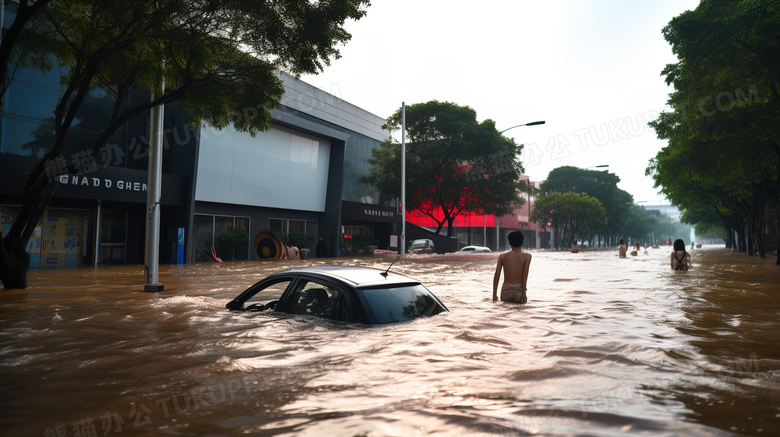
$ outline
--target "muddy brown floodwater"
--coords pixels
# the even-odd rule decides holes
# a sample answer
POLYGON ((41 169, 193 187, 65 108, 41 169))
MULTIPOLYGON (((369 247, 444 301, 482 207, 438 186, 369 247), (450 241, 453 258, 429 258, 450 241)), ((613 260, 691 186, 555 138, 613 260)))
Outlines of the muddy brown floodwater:
MULTIPOLYGON (((616 252, 533 252, 527 305, 492 303, 490 297, 495 255, 419 256, 393 268, 420 278, 451 309, 449 313, 392 326, 369 327, 280 314, 227 312, 224 305, 248 286, 271 273, 295 266, 324 264, 319 261, 242 262, 161 267, 160 278, 166 290, 158 294, 142 293, 143 267, 132 266, 30 271, 29 290, 0 292, 0 371, 2 394, 0 427, 3 436, 96 436, 109 435, 192 436, 280 435, 299 436, 466 436, 575 435, 600 436, 659 435, 677 436, 780 435, 780 271, 772 259, 760 260, 713 247, 693 251, 691 271, 674 273, 669 267, 669 249, 650 249, 636 258, 619 259, 616 252)), ((327 264, 386 266, 392 258, 328 259, 327 264)))

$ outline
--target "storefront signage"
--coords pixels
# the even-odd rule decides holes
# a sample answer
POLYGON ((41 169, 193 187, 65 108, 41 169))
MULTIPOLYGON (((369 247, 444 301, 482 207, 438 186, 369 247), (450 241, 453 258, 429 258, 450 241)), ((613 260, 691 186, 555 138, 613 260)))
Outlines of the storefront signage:
POLYGON ((373 205, 346 201, 342 201, 342 220, 363 221, 375 222, 394 223, 396 220, 396 208, 391 206, 373 205))
POLYGON ((391 218, 395 217, 394 212, 395 211, 386 211, 366 208, 365 210, 364 208, 364 213, 366 216, 385 217, 391 218))
POLYGON ((147 192, 147 184, 145 183, 120 180, 116 181, 106 178, 103 179, 99 178, 74 175, 63 175, 59 177, 59 182, 65 185, 84 186, 96 188, 101 187, 108 189, 115 188, 113 189, 132 191, 143 192, 147 192))

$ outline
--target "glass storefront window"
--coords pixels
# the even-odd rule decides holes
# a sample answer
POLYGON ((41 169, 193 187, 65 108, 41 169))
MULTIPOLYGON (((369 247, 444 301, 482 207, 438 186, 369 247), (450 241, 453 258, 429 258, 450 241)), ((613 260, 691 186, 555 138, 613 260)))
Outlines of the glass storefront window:
POLYGON ((268 229, 273 232, 275 233, 279 233, 286 232, 286 220, 276 219, 269 219, 268 222, 268 229))
POLYGON ((250 219, 245 217, 217 216, 196 214, 194 219, 193 248, 194 262, 214 261, 211 251, 213 247, 217 257, 223 261, 240 260, 249 260, 249 239, 250 219), (244 233, 246 241, 236 241, 237 237, 234 233, 238 231, 244 233))
POLYGON ((234 260, 233 250, 234 244, 222 238, 229 234, 234 228, 234 217, 229 217, 215 216, 215 248, 218 257, 225 261, 234 260))
POLYGON ((211 254, 211 248, 213 243, 214 229, 213 216, 199 215, 195 215, 194 218, 193 245, 194 262, 199 262, 212 261, 211 254))
MULTIPOLYGON (((238 244, 234 246, 234 259, 241 260, 249 260, 249 242, 246 244, 238 244)), ((249 218, 240 218, 236 217, 235 220, 235 229, 242 231, 249 237, 250 227, 250 222, 249 218)))
POLYGON ((295 232, 299 232, 304 233, 306 229, 306 223, 305 221, 295 220, 289 220, 289 233, 295 232))
POLYGON ((105 211, 101 214, 100 239, 98 261, 101 264, 124 264, 126 261, 126 243, 127 213, 121 212, 111 212, 105 211))

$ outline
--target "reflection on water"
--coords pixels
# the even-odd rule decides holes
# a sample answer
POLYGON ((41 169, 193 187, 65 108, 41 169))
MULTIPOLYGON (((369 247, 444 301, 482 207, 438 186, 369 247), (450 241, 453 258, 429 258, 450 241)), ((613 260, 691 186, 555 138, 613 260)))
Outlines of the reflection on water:
MULTIPOLYGON (((85 435, 94 425, 97 435, 122 430, 123 435, 232 436, 248 434, 309 436, 526 435, 778 435, 780 431, 779 271, 772 260, 752 259, 717 248, 694 250, 694 268, 687 272, 671 272, 667 249, 652 250, 635 258, 618 259, 617 252, 533 253, 527 305, 491 303, 495 255, 418 256, 392 268, 420 278, 447 305, 451 312, 390 326, 368 327, 267 313, 231 313, 223 306, 250 285, 272 272, 322 261, 243 262, 161 267, 160 278, 166 290, 158 295, 142 293, 142 266, 30 271, 30 290, 0 292, 0 383, 4 397, 0 427, 5 435, 85 435)), ((387 266, 393 258, 327 260, 329 264, 387 266)))

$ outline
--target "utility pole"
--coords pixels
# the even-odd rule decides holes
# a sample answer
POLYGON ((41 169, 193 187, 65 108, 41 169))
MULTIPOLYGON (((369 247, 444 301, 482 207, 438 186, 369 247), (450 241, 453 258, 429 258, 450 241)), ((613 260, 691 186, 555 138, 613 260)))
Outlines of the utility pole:
POLYGON ((405 139, 405 102, 402 102, 402 148, 401 191, 402 189, 401 196, 402 220, 401 233, 399 245, 400 245, 399 252, 401 259, 405 259, 405 209, 406 211, 405 202, 405 194, 406 182, 405 178, 406 172, 405 139))
MULTIPOLYGON (((150 130, 151 142, 149 150, 147 199, 146 241, 145 260, 146 282, 143 287, 145 292, 156 292, 163 291, 164 286, 158 283, 160 224, 160 210, 162 167, 162 131, 164 111, 163 103, 153 107, 150 111, 150 130)), ((161 89, 164 94, 165 82, 163 78, 161 89)), ((152 101, 156 95, 152 92, 152 101)))

